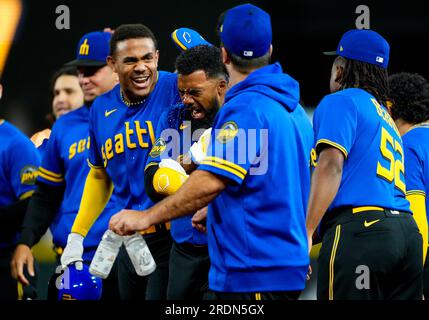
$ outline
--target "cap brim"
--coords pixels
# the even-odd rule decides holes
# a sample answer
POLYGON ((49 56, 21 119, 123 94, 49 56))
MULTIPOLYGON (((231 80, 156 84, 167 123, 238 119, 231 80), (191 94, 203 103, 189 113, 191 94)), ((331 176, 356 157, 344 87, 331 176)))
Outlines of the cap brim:
POLYGON ((105 65, 108 63, 104 62, 95 60, 82 60, 76 59, 65 64, 65 66, 85 67, 100 67, 105 65))
POLYGON ((339 54, 335 51, 326 51, 328 52, 323 52, 324 55, 331 56, 335 56, 339 54))

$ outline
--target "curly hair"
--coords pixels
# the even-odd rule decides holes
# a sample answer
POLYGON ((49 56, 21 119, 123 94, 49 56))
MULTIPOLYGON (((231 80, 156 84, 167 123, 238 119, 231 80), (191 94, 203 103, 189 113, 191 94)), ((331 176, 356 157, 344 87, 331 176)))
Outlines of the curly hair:
POLYGON ((388 75, 387 70, 378 66, 368 63, 350 59, 349 59, 340 56, 336 58, 343 63, 344 71, 339 80, 342 89, 351 88, 360 88, 368 92, 374 96, 378 102, 386 106, 390 100, 389 95, 388 75))
POLYGON ((205 45, 199 45, 182 52, 177 58, 175 63, 175 67, 180 75, 188 75, 196 71, 200 70, 204 71, 208 79, 221 78, 228 79, 227 71, 222 61, 220 51, 217 47, 205 45))
POLYGON ((406 73, 404 72, 395 74, 389 77, 390 95, 393 104, 391 110, 392 118, 395 120, 400 118, 411 124, 417 124, 425 121, 429 119, 429 83, 424 77, 418 74, 406 73))

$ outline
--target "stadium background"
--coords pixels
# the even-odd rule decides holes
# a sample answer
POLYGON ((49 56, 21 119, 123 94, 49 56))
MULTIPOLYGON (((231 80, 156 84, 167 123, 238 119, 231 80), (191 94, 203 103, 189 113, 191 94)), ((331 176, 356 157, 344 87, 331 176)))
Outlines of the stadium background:
MULTIPOLYGON (((115 2, 98 0, 87 1, 79 0, 43 0, 0 0, 0 29, 12 20, 13 12, 5 9, 12 2, 22 10, 13 39, 0 30, 0 56, 9 53, 4 67, 0 65, 1 81, 4 87, 3 99, 0 103, 0 117, 9 120, 29 135, 45 127, 45 116, 50 110, 49 80, 52 73, 67 61, 74 59, 76 43, 84 33, 107 27, 114 28, 123 23, 143 23, 149 26, 158 38, 160 54, 160 69, 173 70, 174 60, 178 51, 170 40, 170 33, 176 28, 184 26, 196 29, 210 42, 218 44, 215 29, 218 14, 235 5, 248 2, 258 5, 270 13, 272 17, 273 31, 274 60, 282 63, 284 70, 300 82, 302 98, 311 117, 313 109, 329 89, 329 80, 332 58, 323 56, 320 52, 335 50, 338 40, 345 31, 354 28, 356 19, 360 15, 354 12, 358 5, 367 5, 370 10, 370 28, 380 32, 391 44, 390 74, 402 71, 417 72, 429 78, 429 66, 425 49, 429 31, 428 13, 424 1, 411 0, 394 3, 385 0, 369 1, 319 1, 315 0, 287 1, 187 0, 142 1, 124 0, 115 2), (66 5, 70 10, 70 30, 57 30, 55 22, 58 16, 55 11, 58 5, 66 5)), ((35 250, 42 264, 42 278, 44 278, 54 256, 50 253, 49 234, 35 250)), ((303 297, 314 298, 314 278, 303 297)))

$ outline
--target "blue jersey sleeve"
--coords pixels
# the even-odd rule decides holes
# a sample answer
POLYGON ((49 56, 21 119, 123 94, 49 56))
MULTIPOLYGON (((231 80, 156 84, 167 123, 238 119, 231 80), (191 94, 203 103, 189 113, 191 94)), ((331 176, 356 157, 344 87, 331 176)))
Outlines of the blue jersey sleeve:
POLYGON ((10 150, 8 160, 9 173, 10 173, 9 179, 16 198, 18 199, 24 196, 27 192, 35 190, 35 183, 37 176, 38 168, 40 164, 40 156, 36 148, 29 139, 21 141, 13 145, 15 146, 10 150))
POLYGON ((95 131, 96 119, 97 115, 96 108, 95 103, 96 105, 97 99, 91 108, 89 117, 89 133, 90 145, 88 153, 88 163, 90 167, 95 168, 105 168, 104 162, 103 151, 103 147, 98 149, 97 137, 96 139, 95 131))
POLYGON ((322 100, 317 108, 313 118, 316 146, 316 152, 319 153, 325 144, 336 148, 342 152, 346 159, 354 143, 356 135, 357 125, 357 109, 350 98, 339 94, 333 94, 327 96, 322 100))
POLYGON ((56 123, 53 128, 49 139, 46 145, 43 155, 42 163, 39 169, 39 173, 38 180, 44 183, 52 185, 59 186, 64 184, 64 164, 61 158, 60 145, 61 143, 59 130, 58 123, 56 123))
POLYGON ((415 149, 408 145, 404 144, 405 173, 406 188, 407 190, 406 194, 420 194, 425 195, 424 175, 423 170, 423 164, 421 163, 421 159, 415 149))
POLYGON ((268 135, 260 117, 255 113, 250 110, 245 110, 247 106, 234 104, 233 106, 223 107, 216 118, 211 135, 210 145, 208 146, 207 155, 197 169, 211 172, 229 179, 240 185, 243 181, 248 173, 251 167, 255 168, 261 163, 256 163, 256 159, 260 159, 260 157, 268 147, 268 141, 263 137, 268 135))

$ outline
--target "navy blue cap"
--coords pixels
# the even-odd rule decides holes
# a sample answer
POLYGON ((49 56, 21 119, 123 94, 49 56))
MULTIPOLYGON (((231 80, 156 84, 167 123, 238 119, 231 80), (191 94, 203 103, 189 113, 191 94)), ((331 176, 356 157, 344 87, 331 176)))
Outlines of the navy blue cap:
POLYGON ((171 37, 173 41, 176 45, 181 51, 186 51, 186 50, 199 45, 207 45, 211 46, 212 44, 207 41, 196 31, 192 29, 188 28, 178 28, 172 32, 171 37))
POLYGON ((220 28, 220 35, 223 46, 232 53, 243 58, 247 58, 251 59, 260 57, 266 54, 269 50, 272 40, 272 35, 271 20, 269 14, 263 10, 251 4, 243 4, 228 10, 225 15, 223 23, 220 28))
POLYGON ((338 55, 350 59, 364 62, 379 66, 386 69, 388 65, 389 59, 390 47, 388 43, 381 35, 374 31, 362 29, 363 30, 355 29, 347 32, 343 35, 339 43, 336 51, 332 52, 323 52, 327 55, 338 55))
POLYGON ((110 41, 112 34, 109 32, 98 32, 92 32, 84 35, 80 40, 77 47, 76 59, 67 63, 66 65, 69 66, 85 67, 86 66, 103 66, 107 64, 106 59, 110 52, 110 41))

